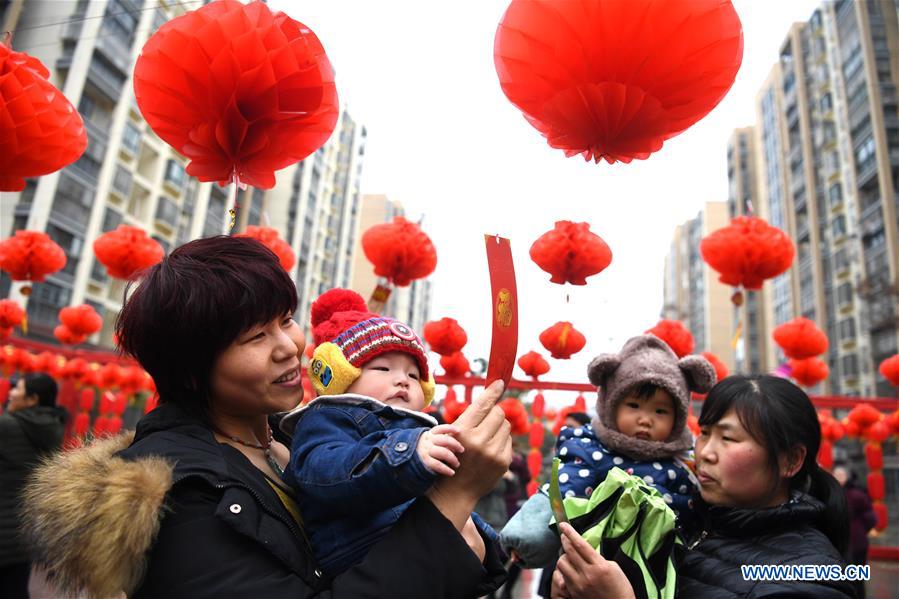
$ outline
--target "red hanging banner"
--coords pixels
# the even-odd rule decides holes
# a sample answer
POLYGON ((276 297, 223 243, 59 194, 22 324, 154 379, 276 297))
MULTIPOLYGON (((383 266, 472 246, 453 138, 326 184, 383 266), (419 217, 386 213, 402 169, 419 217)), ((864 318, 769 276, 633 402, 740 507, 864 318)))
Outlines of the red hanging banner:
POLYGON ((494 235, 485 235, 485 241, 492 293, 493 328, 490 357, 486 378, 487 385, 500 378, 508 386, 513 370, 517 353, 518 327, 517 289, 510 244, 510 240, 494 235))

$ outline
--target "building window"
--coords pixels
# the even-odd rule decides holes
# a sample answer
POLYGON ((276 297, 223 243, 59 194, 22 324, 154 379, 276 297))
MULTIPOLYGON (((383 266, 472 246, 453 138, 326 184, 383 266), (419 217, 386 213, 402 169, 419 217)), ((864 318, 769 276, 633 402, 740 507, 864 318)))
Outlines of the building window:
POLYGON ((855 320, 852 318, 846 318, 839 322, 839 333, 841 341, 846 341, 853 340, 856 336, 855 320))
POLYGON ((185 175, 184 167, 177 160, 169 159, 167 163, 165 174, 165 180, 180 190, 183 186, 185 175))
POLYGON ((852 300, 852 288, 851 284, 847 283, 842 283, 837 289, 837 297, 838 305, 842 306, 844 305, 851 304, 852 300))
POLYGON ((851 354, 842 357, 841 362, 841 369, 844 377, 854 377, 859 375, 859 369, 858 358, 855 354, 851 354))
POLYGON ((842 201, 842 189, 840 183, 835 183, 828 189, 828 194, 831 207, 832 207, 838 204, 842 201))
POLYGON ((106 207, 102 226, 102 231, 105 233, 114 230, 122 223, 123 217, 121 213, 109 207, 106 207))
POLYGON ((116 170, 112 184, 113 189, 119 192, 123 196, 127 198, 130 194, 133 176, 132 178, 132 172, 120 164, 116 164, 116 170))
POLYGON ((158 220, 163 222, 174 228, 178 213, 177 205, 172 200, 165 196, 160 196, 158 201, 155 218, 158 220))
POLYGON ((123 133, 122 142, 122 147, 129 151, 132 154, 136 155, 138 152, 142 135, 140 131, 135 125, 130 122, 127 122, 123 133))
POLYGON ((66 174, 61 174, 53 203, 53 211, 81 225, 86 225, 90 214, 89 208, 92 194, 88 188, 66 174))
POLYGON ((832 220, 832 234, 834 239, 838 239, 846 234, 846 219, 844 215, 840 214, 832 220))

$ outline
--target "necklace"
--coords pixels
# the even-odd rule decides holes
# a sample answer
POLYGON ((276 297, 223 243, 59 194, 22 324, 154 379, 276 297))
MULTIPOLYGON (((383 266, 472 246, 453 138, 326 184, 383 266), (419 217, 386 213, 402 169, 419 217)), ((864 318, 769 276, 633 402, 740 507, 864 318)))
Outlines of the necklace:
POLYGON ((247 442, 236 436, 229 435, 217 428, 213 427, 214 432, 234 442, 250 448, 262 450, 264 454, 267 463, 278 476, 282 477, 284 472, 283 468, 279 465, 272 455, 270 449, 273 438, 273 433, 269 426, 267 430, 267 440, 264 444, 247 442))

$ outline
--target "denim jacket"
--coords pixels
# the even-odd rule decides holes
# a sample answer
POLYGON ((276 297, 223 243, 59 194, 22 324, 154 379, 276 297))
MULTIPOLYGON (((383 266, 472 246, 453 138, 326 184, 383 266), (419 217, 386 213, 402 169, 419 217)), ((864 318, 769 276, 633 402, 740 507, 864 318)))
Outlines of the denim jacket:
POLYGON ((436 480, 436 475, 425 466, 416 450, 421 433, 437 424, 434 419, 422 413, 389 406, 370 397, 352 394, 321 396, 285 417, 281 427, 288 432, 295 422, 290 460, 283 479, 296 491, 299 508, 318 561, 327 575, 333 576, 361 561, 369 549, 386 534, 415 498, 425 493, 436 480))

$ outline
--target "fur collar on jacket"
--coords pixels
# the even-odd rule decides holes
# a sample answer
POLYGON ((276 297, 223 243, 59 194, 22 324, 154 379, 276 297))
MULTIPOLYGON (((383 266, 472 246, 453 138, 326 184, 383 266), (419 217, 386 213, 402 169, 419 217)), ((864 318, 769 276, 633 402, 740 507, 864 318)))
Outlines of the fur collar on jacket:
POLYGON ((114 455, 131 444, 134 434, 129 433, 97 441, 83 448, 62 453, 46 460, 30 479, 24 498, 24 531, 35 562, 45 569, 50 583, 66 594, 84 594, 90 597, 110 598, 124 592, 129 595, 140 582, 146 567, 147 553, 157 535, 164 510, 165 495, 172 486, 173 464, 161 457, 145 457, 131 462, 114 455))

